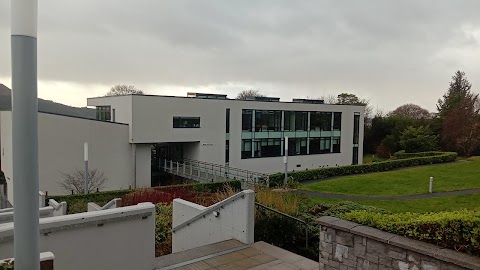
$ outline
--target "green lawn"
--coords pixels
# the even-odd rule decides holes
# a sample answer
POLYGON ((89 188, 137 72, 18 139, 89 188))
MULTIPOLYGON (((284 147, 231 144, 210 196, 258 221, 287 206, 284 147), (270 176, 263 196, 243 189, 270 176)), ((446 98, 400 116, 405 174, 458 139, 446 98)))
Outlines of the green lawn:
MULTIPOLYGON (((469 195, 461 195, 442 197, 428 199, 410 200, 375 201, 355 201, 356 203, 373 206, 384 209, 391 212, 431 212, 446 211, 466 209, 480 209, 480 194, 473 194, 469 195)), ((313 197, 309 197, 310 204, 323 203, 331 203, 340 202, 341 200, 328 199, 313 197)))
MULTIPOLYGON (((480 159, 476 158, 472 158, 467 160, 448 164, 425 166, 407 169, 395 170, 395 171, 348 176, 301 186, 301 189, 322 192, 342 194, 373 196, 395 196, 417 194, 428 193, 429 181, 430 176, 434 176, 434 192, 438 192, 459 190, 476 188, 480 188, 480 159)), ((439 200, 444 200, 444 198, 439 198, 439 200)))

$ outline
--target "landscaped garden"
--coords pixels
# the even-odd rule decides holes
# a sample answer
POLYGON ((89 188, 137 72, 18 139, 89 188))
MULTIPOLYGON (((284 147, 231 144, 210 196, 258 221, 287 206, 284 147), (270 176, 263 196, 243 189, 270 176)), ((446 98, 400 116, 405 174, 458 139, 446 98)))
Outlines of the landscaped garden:
POLYGON ((432 166, 423 166, 392 171, 340 177, 340 178, 304 185, 300 188, 307 190, 331 193, 372 196, 395 196, 428 193, 429 189, 429 178, 434 176, 434 192, 440 192, 469 189, 480 188, 480 158, 473 158, 452 163, 432 166))
MULTIPOLYGON (((256 192, 256 201, 298 219, 289 218, 264 208, 257 208, 255 219, 255 241, 264 241, 312 259, 317 260, 319 252, 319 229, 316 219, 325 215, 337 217, 413 238, 480 256, 480 214, 477 210, 480 199, 480 193, 420 199, 386 200, 376 200, 375 196, 395 196, 428 193, 428 182, 430 175, 435 178, 435 192, 480 188, 480 182, 476 176, 480 174, 480 159, 472 158, 455 162, 456 154, 448 153, 420 154, 415 157, 403 156, 394 160, 379 161, 364 165, 319 169, 315 172, 299 171, 294 175, 301 176, 305 179, 333 174, 333 178, 310 184, 300 185, 300 189, 327 193, 372 196, 372 200, 349 201, 309 196, 273 189, 259 188, 256 192), (426 166, 416 166, 424 164, 434 164, 426 166), (379 170, 384 172, 369 173, 379 170), (338 176, 346 173, 349 176, 338 176), (386 172, 387 168, 394 170, 386 172)), ((52 197, 59 201, 68 201, 68 213, 85 212, 87 203, 92 202, 102 205, 114 198, 121 197, 124 205, 134 205, 141 202, 151 202, 156 204, 156 256, 171 253, 172 199, 181 198, 206 206, 222 200, 236 193, 240 187, 240 181, 229 182, 196 184, 133 190, 94 193, 86 195, 73 195, 52 197)))

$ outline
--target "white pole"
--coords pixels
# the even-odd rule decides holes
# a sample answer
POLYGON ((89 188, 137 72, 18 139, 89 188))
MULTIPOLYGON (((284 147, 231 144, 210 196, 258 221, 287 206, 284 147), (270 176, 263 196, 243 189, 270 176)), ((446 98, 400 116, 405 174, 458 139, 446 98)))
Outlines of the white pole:
POLYGON ((84 144, 84 162, 85 166, 84 177, 84 194, 88 194, 88 159, 88 144, 86 141, 84 144))
POLYGON ((14 209, 14 257, 16 270, 38 270, 40 266, 39 243, 39 203, 38 196, 39 192, 38 173, 38 115, 37 82, 37 34, 38 0, 11 0, 11 46, 12 68, 12 148, 14 209))
POLYGON ((433 193, 433 177, 430 177, 429 192, 429 193, 433 193))
POLYGON ((288 182, 288 137, 285 137, 284 156, 285 171, 284 186, 286 186, 288 182))

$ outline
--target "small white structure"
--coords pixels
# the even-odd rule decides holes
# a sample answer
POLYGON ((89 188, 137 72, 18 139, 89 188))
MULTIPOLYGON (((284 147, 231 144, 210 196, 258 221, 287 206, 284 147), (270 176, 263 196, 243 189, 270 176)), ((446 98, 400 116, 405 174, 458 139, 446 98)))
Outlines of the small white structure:
POLYGON ((255 193, 251 190, 245 190, 223 201, 217 203, 209 207, 205 207, 180 199, 173 200, 172 243, 172 253, 178 252, 231 239, 234 239, 246 244, 252 244, 254 241, 254 231, 255 193))
MULTIPOLYGON (((150 203, 143 203, 134 206, 68 215, 40 219, 40 252, 51 251, 55 256, 55 269, 83 270, 88 269, 117 270, 122 269, 129 269, 150 270, 154 268, 155 252, 155 206, 150 203)), ((13 223, 0 224, 0 259, 13 258, 13 223)))

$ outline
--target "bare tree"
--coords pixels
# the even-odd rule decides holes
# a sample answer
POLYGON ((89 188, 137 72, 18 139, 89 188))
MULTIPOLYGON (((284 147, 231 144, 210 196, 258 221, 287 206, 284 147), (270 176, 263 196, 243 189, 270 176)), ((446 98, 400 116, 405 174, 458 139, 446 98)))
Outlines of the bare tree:
POLYGON ((105 96, 120 96, 133 94, 144 95, 144 92, 141 90, 132 85, 116 85, 112 87, 109 92, 107 92, 105 96))
POLYGON ((236 99, 243 100, 244 100, 257 97, 264 97, 266 96, 262 94, 257 90, 249 89, 251 90, 244 90, 242 91, 237 95, 236 99))
MULTIPOLYGON (((62 173, 63 181, 58 183, 60 187, 69 192, 73 190, 74 193, 84 193, 84 183, 85 175, 85 171, 77 168, 71 173, 62 173)), ((88 191, 91 192, 96 191, 97 187, 99 189, 103 188, 104 184, 109 179, 105 177, 103 172, 101 172, 96 169, 88 170, 88 191)))
POLYGON ((336 104, 337 102, 337 96, 336 96, 332 94, 328 95, 322 96, 318 99, 324 100, 325 105, 326 104, 336 104))
POLYGON ((406 104, 401 106, 389 113, 389 115, 395 115, 402 116, 414 119, 428 119, 432 118, 432 114, 427 110, 422 108, 419 106, 415 104, 406 104))

